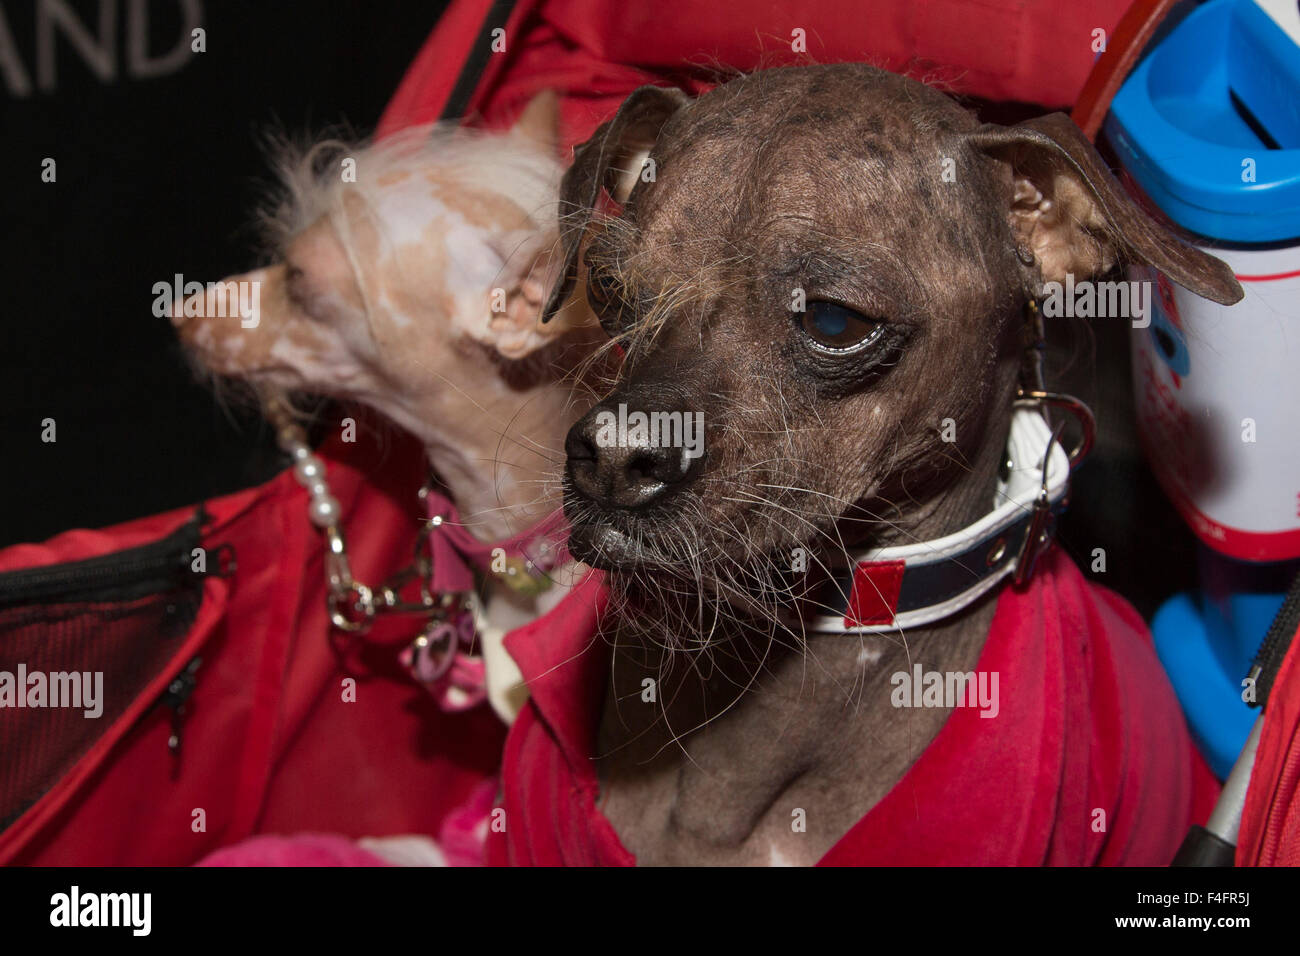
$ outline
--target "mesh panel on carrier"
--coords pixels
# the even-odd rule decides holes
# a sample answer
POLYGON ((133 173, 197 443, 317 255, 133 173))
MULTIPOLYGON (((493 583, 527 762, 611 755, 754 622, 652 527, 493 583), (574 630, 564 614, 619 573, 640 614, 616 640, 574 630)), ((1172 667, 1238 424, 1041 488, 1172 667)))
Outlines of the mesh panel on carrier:
POLYGON ((0 574, 0 766, 0 831, 14 821, 46 793, 95 743, 174 656, 196 618, 202 601, 204 572, 194 570, 194 550, 199 544, 201 514, 159 542, 91 559, 0 574))

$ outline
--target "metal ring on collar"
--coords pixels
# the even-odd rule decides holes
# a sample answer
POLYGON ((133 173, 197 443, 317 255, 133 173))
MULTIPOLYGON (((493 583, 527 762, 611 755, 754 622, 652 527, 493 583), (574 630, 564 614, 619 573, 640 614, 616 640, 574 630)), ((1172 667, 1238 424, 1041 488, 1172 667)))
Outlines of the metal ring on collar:
POLYGON ((1017 397, 1013 404, 1017 406, 1045 405, 1062 409, 1070 414, 1079 422, 1081 434, 1078 442, 1075 447, 1067 452, 1071 471, 1089 454, 1095 443, 1096 435, 1096 426, 1095 417, 1086 403, 1071 395, 1039 390, 1028 390, 1023 388, 1018 390, 1017 397))

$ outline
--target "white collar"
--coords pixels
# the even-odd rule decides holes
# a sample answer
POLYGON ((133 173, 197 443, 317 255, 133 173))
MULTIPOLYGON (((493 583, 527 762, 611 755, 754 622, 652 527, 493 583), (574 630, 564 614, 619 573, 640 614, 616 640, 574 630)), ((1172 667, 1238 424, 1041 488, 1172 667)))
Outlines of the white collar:
POLYGON ((812 632, 849 634, 886 633, 933 623, 964 610, 1011 575, 1021 584, 1032 574, 1034 562, 1050 543, 1054 516, 1064 509, 1072 460, 1054 436, 1039 408, 1018 404, 1013 413, 1008 441, 1009 477, 999 481, 993 509, 978 521, 954 533, 938 539, 849 553, 853 566, 838 572, 829 603, 837 613, 814 616, 804 627, 812 632))

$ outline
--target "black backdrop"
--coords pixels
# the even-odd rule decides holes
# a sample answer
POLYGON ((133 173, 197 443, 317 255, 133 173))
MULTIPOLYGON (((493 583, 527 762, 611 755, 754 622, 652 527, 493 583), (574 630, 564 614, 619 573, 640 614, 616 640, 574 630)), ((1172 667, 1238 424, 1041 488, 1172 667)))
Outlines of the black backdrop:
POLYGON ((167 320, 152 316, 153 284, 181 272, 187 279, 214 280, 254 265, 255 235, 248 225, 267 176, 258 134, 277 121, 292 132, 344 121, 367 133, 446 4, 433 0, 0 0, 0 186, 4 228, 0 345, 0 545, 42 540, 68 528, 99 526, 158 512, 257 483, 275 473, 278 459, 268 430, 248 415, 226 413, 184 365, 167 320), (194 16, 204 32, 205 53, 188 53, 194 16), (55 419, 56 442, 42 442, 42 420, 55 419), (55 159, 56 182, 41 181, 44 159, 55 159))

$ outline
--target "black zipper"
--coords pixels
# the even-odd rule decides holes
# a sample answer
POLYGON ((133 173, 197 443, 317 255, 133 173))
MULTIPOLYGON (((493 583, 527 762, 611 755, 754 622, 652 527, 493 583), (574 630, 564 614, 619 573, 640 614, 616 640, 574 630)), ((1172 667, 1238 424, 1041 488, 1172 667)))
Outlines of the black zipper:
POLYGON ((0 609, 50 602, 122 601, 142 597, 192 582, 195 575, 219 574, 225 577, 233 568, 230 551, 224 545, 205 557, 205 565, 210 558, 216 567, 199 571, 192 570, 194 549, 200 546, 202 526, 208 518, 200 506, 191 519, 167 537, 155 542, 93 558, 43 567, 0 573, 0 609))
MULTIPOLYGON (((195 656, 186 665, 183 670, 172 679, 154 706, 163 705, 171 710, 170 724, 172 729, 167 742, 168 750, 175 756, 179 757, 181 748, 181 735, 183 719, 186 715, 186 704, 196 688, 198 671, 202 664, 202 656, 195 656)), ((151 713, 154 707, 145 713, 151 713)))
MULTIPOLYGON (((164 538, 151 543, 89 559, 0 574, 0 611, 31 606, 128 601, 163 593, 181 591, 198 595, 198 583, 207 575, 230 576, 236 567, 233 548, 227 543, 206 550, 202 567, 195 569, 195 549, 201 546, 203 527, 210 519, 200 505, 191 519, 164 538)), ((196 687, 201 658, 196 656, 184 665, 141 716, 141 720, 161 705, 171 710, 168 749, 179 757, 182 721, 186 714, 186 706, 196 687)), ((179 606, 170 603, 166 609, 170 617, 179 606)))
POLYGON ((1255 700, 1249 703, 1252 707, 1265 707, 1274 681, 1300 625, 1300 574, 1297 574, 1255 657, 1248 679, 1254 683, 1255 700))

